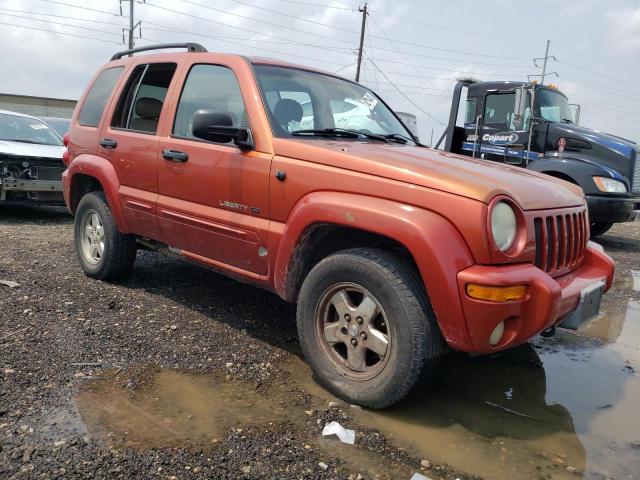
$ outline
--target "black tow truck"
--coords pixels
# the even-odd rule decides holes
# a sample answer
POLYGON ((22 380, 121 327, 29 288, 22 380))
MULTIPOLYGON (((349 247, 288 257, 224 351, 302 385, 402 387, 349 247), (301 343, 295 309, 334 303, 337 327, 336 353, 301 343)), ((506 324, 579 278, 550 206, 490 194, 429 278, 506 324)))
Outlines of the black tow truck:
POLYGON ((445 138, 444 150, 473 157, 516 165, 553 176, 579 185, 586 195, 591 223, 591 236, 603 235, 615 223, 631 221, 640 216, 640 165, 639 146, 634 142, 609 134, 579 126, 574 122, 573 113, 567 97, 552 85, 540 85, 534 82, 495 81, 481 82, 471 79, 460 79, 455 86, 448 126, 436 146, 437 149, 445 138), (466 105, 462 112, 459 105, 466 89, 466 105))

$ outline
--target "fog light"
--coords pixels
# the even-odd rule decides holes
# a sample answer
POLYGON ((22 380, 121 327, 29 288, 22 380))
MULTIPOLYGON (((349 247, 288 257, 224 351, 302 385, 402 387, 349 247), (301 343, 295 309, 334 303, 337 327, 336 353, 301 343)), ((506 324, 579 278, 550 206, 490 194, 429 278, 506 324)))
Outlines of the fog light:
POLYGON ((489 341, 491 346, 494 346, 498 344, 502 338, 504 331, 504 321, 501 321, 495 328, 491 334, 490 337, 489 341))
POLYGON ((502 287, 489 286, 474 284, 467 284, 466 291, 469 296, 477 299, 498 302, 508 302, 521 300, 525 298, 527 293, 527 288, 525 285, 521 285, 502 287))

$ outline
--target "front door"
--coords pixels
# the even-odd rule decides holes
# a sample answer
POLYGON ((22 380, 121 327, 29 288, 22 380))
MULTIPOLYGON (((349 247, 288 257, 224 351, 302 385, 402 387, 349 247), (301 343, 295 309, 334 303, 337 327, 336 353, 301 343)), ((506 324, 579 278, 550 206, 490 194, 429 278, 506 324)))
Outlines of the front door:
POLYGON ((266 252, 269 211, 268 198, 269 174, 272 155, 253 151, 243 151, 232 143, 214 143, 195 138, 192 132, 192 121, 196 110, 205 109, 228 114, 232 117, 234 126, 250 127, 240 87, 233 70, 225 66, 208 64, 194 64, 186 68, 184 86, 179 95, 173 118, 168 120, 159 144, 158 199, 158 218, 165 242, 195 257, 226 269, 265 276, 268 270, 266 252))
POLYGON ((514 115, 515 91, 489 92, 484 99, 484 107, 477 140, 476 156, 496 161, 518 165, 526 165, 528 154, 527 150, 529 134, 530 108, 522 121, 518 124, 514 115))

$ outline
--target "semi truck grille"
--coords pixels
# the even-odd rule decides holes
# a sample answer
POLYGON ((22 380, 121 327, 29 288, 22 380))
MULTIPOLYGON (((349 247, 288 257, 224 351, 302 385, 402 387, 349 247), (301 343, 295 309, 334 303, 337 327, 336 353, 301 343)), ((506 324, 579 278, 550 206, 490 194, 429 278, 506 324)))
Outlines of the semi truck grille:
POLYGON ((583 209, 575 212, 534 217, 534 224, 536 245, 535 262, 537 267, 551 274, 560 274, 571 270, 579 265, 582 261, 589 234, 587 211, 583 209))
POLYGON ((632 177, 632 192, 636 193, 640 193, 640 158, 636 153, 635 164, 634 169, 632 177))

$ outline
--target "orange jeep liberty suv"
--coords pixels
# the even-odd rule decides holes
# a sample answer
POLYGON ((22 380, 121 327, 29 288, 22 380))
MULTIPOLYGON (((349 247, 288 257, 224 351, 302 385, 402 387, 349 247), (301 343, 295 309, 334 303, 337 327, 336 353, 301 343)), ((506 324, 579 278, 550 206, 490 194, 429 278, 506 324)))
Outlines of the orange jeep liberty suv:
POLYGON ((176 255, 272 291, 287 301, 297 302, 297 326, 302 349, 317 378, 332 392, 349 402, 375 408, 387 407, 406 395, 416 383, 433 372, 446 347, 472 354, 486 354, 515 346, 558 325, 574 328, 597 314, 602 295, 612 284, 614 264, 599 246, 589 241, 589 223, 584 195, 578 186, 527 170, 472 159, 423 147, 382 99, 366 87, 332 74, 272 60, 208 52, 196 43, 144 47, 116 54, 96 74, 77 105, 67 137, 63 180, 66 205, 75 216, 75 244, 80 265, 89 277, 112 280, 132 270, 138 247, 176 255), (183 48, 187 52, 130 55, 155 48, 183 48))

